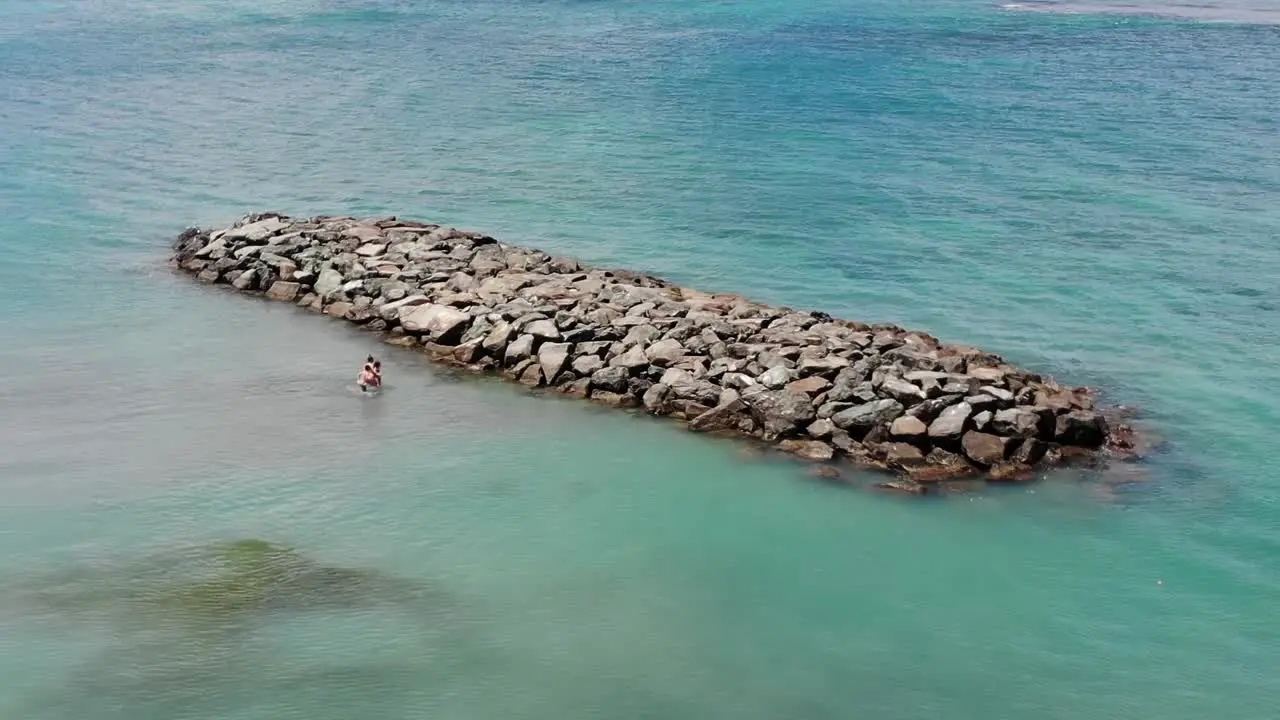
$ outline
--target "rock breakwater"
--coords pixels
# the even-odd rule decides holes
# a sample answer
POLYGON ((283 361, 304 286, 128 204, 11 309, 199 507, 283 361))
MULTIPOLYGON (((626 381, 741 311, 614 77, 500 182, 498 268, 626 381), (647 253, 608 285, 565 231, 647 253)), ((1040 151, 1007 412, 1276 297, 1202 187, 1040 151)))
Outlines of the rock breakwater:
POLYGON ((173 264, 202 281, 296 305, 385 334, 388 343, 421 349, 440 361, 620 407, 632 407, 685 422, 690 430, 753 437, 814 463, 843 460, 900 474, 890 487, 918 493, 931 483, 965 477, 1012 480, 1029 477, 1034 468, 1132 450, 1132 429, 1109 418, 1088 388, 1068 388, 974 348, 944 344, 928 334, 757 303, 736 295, 700 292, 636 272, 588 268, 574 260, 501 243, 480 233, 393 218, 368 220, 340 217, 293 218, 269 213, 248 215, 224 230, 188 229, 175 241, 173 264))

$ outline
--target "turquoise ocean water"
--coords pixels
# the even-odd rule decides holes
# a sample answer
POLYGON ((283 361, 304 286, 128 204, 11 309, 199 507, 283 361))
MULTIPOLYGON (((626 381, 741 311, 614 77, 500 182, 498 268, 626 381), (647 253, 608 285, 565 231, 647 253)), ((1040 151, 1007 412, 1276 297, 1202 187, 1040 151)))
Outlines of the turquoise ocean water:
POLYGON ((321 0, 0 0, 0 717, 26 720, 514 718, 1271 719, 1280 703, 1280 479, 1273 459, 1280 422, 1280 13, 1272 2, 1023 3, 1021 10, 982 0, 529 1, 321 0), (391 392, 371 402, 348 390, 359 359, 379 345, 338 323, 196 286, 163 267, 169 240, 187 224, 223 224, 250 210, 425 217, 603 264, 648 270, 694 286, 928 330, 1135 404, 1169 444, 1140 469, 1117 476, 1059 474, 1037 485, 918 503, 813 483, 797 466, 630 416, 443 373, 410 354, 385 353, 391 392), (171 595, 228 542, 255 538, 289 547, 328 570, 320 591, 287 590, 265 610, 171 595))

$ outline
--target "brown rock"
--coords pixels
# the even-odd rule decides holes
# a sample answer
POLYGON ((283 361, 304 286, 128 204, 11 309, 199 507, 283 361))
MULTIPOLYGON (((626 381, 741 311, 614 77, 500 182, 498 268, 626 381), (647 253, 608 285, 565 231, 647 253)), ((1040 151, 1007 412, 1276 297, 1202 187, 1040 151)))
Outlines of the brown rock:
POLYGON ((976 470, 966 460, 963 464, 947 465, 927 465, 909 466, 902 468, 913 481, 927 484, 938 483, 965 478, 976 475, 976 470))
POLYGON ((834 424, 828 419, 817 419, 806 428, 806 432, 812 437, 816 439, 826 439, 831 437, 836 430, 834 424))
POLYGON ((1045 407, 1013 407, 996 412, 991 425, 993 431, 999 434, 1031 438, 1052 439, 1055 429, 1055 419, 1053 409, 1045 407))
POLYGON ((420 350, 435 360, 443 362, 452 362, 454 359, 455 346, 447 346, 432 342, 424 339, 420 346, 420 350))
POLYGON ((932 492, 929 487, 913 480, 908 480, 907 479, 886 481, 877 483, 873 486, 875 489, 919 496, 930 494, 932 492))
POLYGON ((1015 482, 1024 482, 1033 479, 1033 470, 1030 466, 1016 463, 1003 463, 992 468, 989 472, 989 479, 994 482, 1012 483, 1015 482))
POLYGON ((986 383, 990 383, 998 385, 1003 384, 1007 371, 1005 368, 986 367, 975 367, 969 371, 968 376, 976 378, 986 383))
POLYGON ((831 434, 830 441, 833 446, 840 451, 848 455, 852 455, 862 451, 862 447, 860 443, 852 438, 848 433, 842 430, 836 429, 831 434))
POLYGON ((807 395, 783 391, 766 391, 754 393, 743 398, 756 420, 763 428, 767 440, 783 436, 794 431, 797 425, 806 426, 816 418, 814 410, 807 395))
POLYGON ((671 402, 672 411, 671 416, 676 419, 690 420, 698 418, 710 410, 711 408, 694 400, 678 399, 671 402))
POLYGON ((291 302, 295 300, 300 289, 299 283, 283 281, 277 281, 266 291, 266 297, 273 300, 287 302, 291 302))
POLYGON ((400 311, 400 322, 407 332, 427 334, 434 342, 447 345, 456 345, 470 324, 472 318, 466 313, 449 306, 436 304, 427 304, 407 307, 400 311))
POLYGON ((670 367, 678 362, 684 357, 685 349, 681 343, 673 339, 664 339, 656 342, 645 349, 645 356, 652 364, 658 367, 670 367))
POLYGON ((830 377, 850 364, 848 359, 834 355, 830 355, 822 357, 801 357, 796 370, 803 376, 816 375, 830 377))
POLYGON ((922 402, 927 398, 924 390, 912 383, 897 377, 890 376, 885 378, 880 389, 906 406, 912 406, 922 402))
POLYGON ((816 464, 811 466, 807 470, 807 475, 819 479, 829 481, 838 481, 842 479, 842 474, 839 469, 831 465, 825 464, 816 464))
POLYGON ((628 394, 606 391, 593 391, 591 395, 591 399, 600 403, 615 407, 634 407, 638 405, 638 401, 632 396, 628 394))
POLYGON ((609 365, 615 367, 622 367, 634 372, 649 365, 649 361, 645 355, 643 349, 637 345, 629 348, 624 352, 616 356, 609 360, 609 365))
POLYGON ((508 323, 504 321, 494 326, 482 342, 482 346, 487 353, 499 358, 503 357, 506 348, 508 344, 516 335, 515 329, 508 323))
POLYGON ((740 415, 745 412, 745 404, 740 400, 733 400, 728 403, 722 404, 703 413, 694 418, 689 424, 690 429, 696 431, 720 431, 731 430, 737 426, 740 415))
POLYGON ((895 467, 907 467, 925 464, 925 456, 918 447, 904 442, 893 442, 885 445, 885 461, 895 467))
POLYGON ((834 452, 831 446, 823 442, 815 440, 793 440, 780 441, 778 448, 783 451, 793 454, 802 459, 813 462, 823 462, 830 461, 834 456, 834 452))
POLYGON ((329 316, 337 318, 341 318, 345 316, 348 311, 352 309, 352 303, 342 301, 332 303, 324 308, 324 313, 329 316))
POLYGON ((531 363, 524 369, 519 378, 519 382, 524 385, 531 387, 537 387, 542 384, 543 378, 542 369, 539 363, 531 363))
POLYGON ((962 438, 961 442, 965 455, 972 460, 978 463, 989 466, 999 464, 1005 459, 1010 440, 1002 437, 976 431, 968 431, 962 438))
POLYGON ((251 289, 257 279, 258 273, 257 269, 250 269, 239 273, 232 281, 231 284, 236 290, 246 291, 251 289))
POLYGON ((1040 461, 1044 456, 1048 446, 1043 442, 1036 438, 1026 438, 1019 444, 1010 457, 1011 462, 1023 465, 1034 465, 1040 461))
POLYGON ((582 378, 571 382, 561 385, 559 389, 564 394, 572 397, 585 398, 590 394, 590 378, 582 378))
POLYGON ((557 379, 561 374, 567 364, 572 345, 565 343, 546 342, 539 349, 537 355, 546 383, 552 385, 557 383, 557 379))
POLYGON ((669 402, 672 398, 673 394, 671 386, 660 383, 656 383, 650 387, 644 392, 642 400, 643 405, 647 411, 653 414, 665 414, 668 409, 669 402))
POLYGON ((918 418, 910 416, 903 416, 894 420, 890 427, 890 436, 902 439, 908 442, 918 442, 926 438, 928 429, 925 423, 918 418))
POLYGON ((452 348, 452 357, 458 362, 464 364, 470 364, 476 362, 482 354, 481 339, 475 339, 452 348))
POLYGON ((812 396, 823 391, 831 386, 830 382, 824 378, 818 375, 813 375, 790 383, 785 386, 786 391, 804 393, 812 396))
POLYGON ((1045 388, 1036 392, 1035 399, 1035 405, 1051 408, 1056 411, 1064 412, 1068 411, 1072 408, 1075 397, 1073 393, 1069 390, 1058 388, 1045 388))

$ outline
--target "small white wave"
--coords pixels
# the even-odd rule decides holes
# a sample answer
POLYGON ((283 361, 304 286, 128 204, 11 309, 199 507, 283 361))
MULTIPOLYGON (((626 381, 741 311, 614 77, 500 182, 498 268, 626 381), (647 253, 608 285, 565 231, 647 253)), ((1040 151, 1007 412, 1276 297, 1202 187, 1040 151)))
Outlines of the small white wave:
POLYGON ((1215 2, 1211 0, 1196 3, 1153 0, 1134 2, 1080 2, 1044 0, 1032 0, 1028 2, 1005 3, 998 6, 1003 10, 1060 14, 1087 14, 1161 17, 1204 22, 1270 25, 1280 25, 1280 6, 1273 2, 1255 3, 1248 0, 1226 0, 1215 2))

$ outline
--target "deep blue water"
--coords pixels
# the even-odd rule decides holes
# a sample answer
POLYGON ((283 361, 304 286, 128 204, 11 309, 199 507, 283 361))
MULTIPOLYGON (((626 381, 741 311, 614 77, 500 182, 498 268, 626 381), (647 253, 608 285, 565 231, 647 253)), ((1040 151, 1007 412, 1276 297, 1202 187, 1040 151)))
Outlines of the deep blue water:
POLYGON ((1023 10, 983 1, 571 2, 0 0, 0 571, 0 715, 17 718, 824 717, 927 718, 1271 718, 1279 701, 1280 483, 1271 454, 1280 420, 1280 24, 1269 2, 1024 3, 1023 10), (188 224, 219 224, 252 210, 400 215, 473 228, 596 263, 648 270, 685 284, 872 321, 892 321, 979 346, 1138 408, 1168 445, 1122 477, 1059 474, 1031 487, 918 504, 806 482, 799 468, 649 422, 444 374, 411 355, 387 355, 391 393, 367 403, 344 386, 374 340, 323 319, 197 287, 164 268, 168 240, 188 224), (440 593, 430 610, 398 602, 187 618, 157 599, 154 572, 196 567, 211 543, 261 537, 326 563, 385 574, 440 593), (70 608, 50 602, 52 590, 88 596, 70 608))

